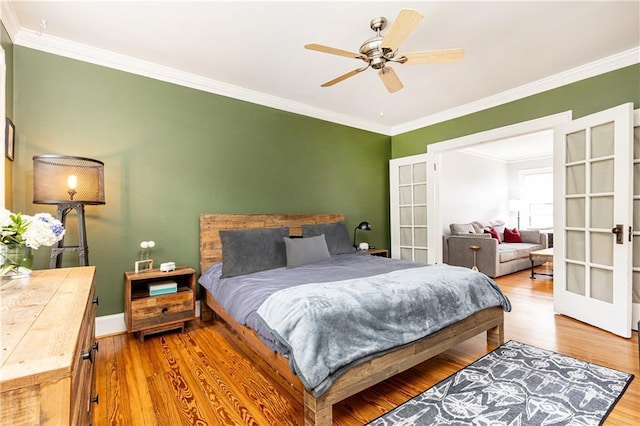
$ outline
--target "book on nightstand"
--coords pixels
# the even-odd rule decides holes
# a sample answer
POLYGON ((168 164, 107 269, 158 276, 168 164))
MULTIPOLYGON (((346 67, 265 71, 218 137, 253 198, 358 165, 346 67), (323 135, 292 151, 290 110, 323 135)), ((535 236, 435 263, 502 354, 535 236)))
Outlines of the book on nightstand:
POLYGON ((165 281, 160 281, 148 284, 149 294, 150 296, 154 296, 166 294, 177 293, 177 284, 175 281, 167 280, 165 281))

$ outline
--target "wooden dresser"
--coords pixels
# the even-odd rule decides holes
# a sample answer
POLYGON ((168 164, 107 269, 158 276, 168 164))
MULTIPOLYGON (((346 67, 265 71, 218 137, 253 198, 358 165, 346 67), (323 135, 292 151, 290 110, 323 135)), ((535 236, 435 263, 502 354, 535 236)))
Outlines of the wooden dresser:
POLYGON ((0 424, 23 425, 86 425, 91 423, 91 412, 92 400, 97 401, 94 391, 94 365, 95 353, 98 349, 95 339, 95 266, 34 271, 29 278, 0 281, 1 344, 0 363, 0 424))

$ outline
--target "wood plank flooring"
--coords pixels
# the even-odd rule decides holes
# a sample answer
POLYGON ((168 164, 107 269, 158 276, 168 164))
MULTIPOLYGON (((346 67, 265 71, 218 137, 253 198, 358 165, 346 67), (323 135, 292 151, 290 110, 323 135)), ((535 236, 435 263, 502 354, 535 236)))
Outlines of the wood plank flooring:
MULTIPOLYGON (((204 323, 198 320, 191 322, 183 333, 169 333, 147 337, 143 344, 133 336, 124 334, 99 339, 100 347, 96 361, 96 387, 101 399, 94 412, 94 425, 302 425, 302 399, 291 389, 271 379, 267 373, 269 369, 219 321, 204 323)), ((634 374, 635 378, 607 420, 606 425, 640 425, 640 387, 637 332, 632 339, 624 339, 566 317, 554 315, 552 307, 552 280, 542 275, 531 281, 528 270, 496 279, 513 304, 513 312, 505 314, 505 340, 516 340, 634 374)), ((435 358, 350 398, 334 407, 334 425, 362 425, 397 406, 472 362, 486 353, 485 336, 478 336, 435 358)))

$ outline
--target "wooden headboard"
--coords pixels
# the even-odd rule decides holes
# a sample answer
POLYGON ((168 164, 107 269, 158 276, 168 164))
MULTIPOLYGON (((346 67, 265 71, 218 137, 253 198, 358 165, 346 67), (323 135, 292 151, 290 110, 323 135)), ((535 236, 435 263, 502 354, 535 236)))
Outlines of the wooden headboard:
POLYGON ((301 225, 306 224, 317 224, 344 221, 344 214, 213 214, 205 213, 200 215, 200 272, 203 273, 211 264, 222 260, 222 247, 219 235, 219 230, 269 228, 285 226, 289 227, 290 236, 302 236, 301 225))

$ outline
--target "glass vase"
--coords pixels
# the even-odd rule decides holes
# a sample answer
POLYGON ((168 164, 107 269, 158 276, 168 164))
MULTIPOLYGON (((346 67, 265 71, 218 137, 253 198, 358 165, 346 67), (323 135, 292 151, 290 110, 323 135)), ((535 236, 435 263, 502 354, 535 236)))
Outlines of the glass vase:
POLYGON ((18 278, 30 275, 33 262, 33 256, 32 249, 26 245, 12 244, 2 244, 0 247, 0 261, 2 265, 0 272, 0 276, 3 278, 18 278))

